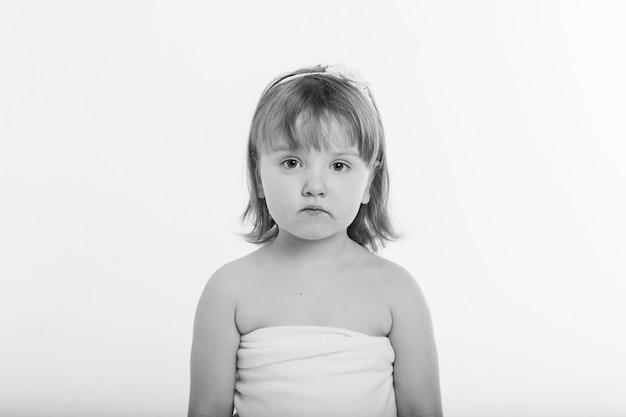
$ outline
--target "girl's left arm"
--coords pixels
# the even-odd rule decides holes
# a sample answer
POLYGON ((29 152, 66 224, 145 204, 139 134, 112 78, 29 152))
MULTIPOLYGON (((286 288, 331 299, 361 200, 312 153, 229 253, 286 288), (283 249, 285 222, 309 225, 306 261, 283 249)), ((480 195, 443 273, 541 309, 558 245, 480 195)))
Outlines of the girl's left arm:
POLYGON ((437 354, 430 314, 426 301, 415 279, 406 271, 400 268, 400 271, 395 271, 393 279, 394 283, 391 294, 392 328, 388 336, 393 346, 396 357, 394 364, 394 383, 398 413, 398 417, 442 417, 442 409, 437 354))

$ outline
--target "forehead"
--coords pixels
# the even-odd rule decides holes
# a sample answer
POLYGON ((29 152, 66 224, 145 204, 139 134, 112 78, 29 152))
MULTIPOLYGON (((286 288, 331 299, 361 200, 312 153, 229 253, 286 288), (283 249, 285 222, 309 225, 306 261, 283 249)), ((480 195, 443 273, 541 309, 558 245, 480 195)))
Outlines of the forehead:
POLYGON ((357 140, 343 118, 332 114, 316 115, 303 111, 292 123, 272 123, 264 132, 260 147, 265 151, 272 151, 284 149, 296 150, 301 149, 332 150, 331 151, 354 148, 357 144, 357 140))

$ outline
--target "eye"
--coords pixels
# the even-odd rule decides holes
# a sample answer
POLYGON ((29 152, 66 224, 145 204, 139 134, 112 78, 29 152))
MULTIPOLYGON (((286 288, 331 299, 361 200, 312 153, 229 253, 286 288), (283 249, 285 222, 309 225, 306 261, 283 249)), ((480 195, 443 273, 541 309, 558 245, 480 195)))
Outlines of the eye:
POLYGON ((338 172, 344 172, 350 169, 350 166, 345 163, 346 162, 336 161, 338 162, 333 162, 331 166, 332 166, 332 170, 338 172))
POLYGON ((291 158, 289 158, 284 160, 281 163, 281 165, 288 169, 294 169, 302 165, 301 164, 298 160, 291 158))

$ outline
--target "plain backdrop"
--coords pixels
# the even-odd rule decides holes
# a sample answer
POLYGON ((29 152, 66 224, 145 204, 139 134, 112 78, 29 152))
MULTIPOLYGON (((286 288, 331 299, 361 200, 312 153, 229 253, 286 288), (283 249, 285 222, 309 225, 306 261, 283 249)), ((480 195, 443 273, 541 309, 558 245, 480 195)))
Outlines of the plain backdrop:
POLYGON ((237 220, 247 201, 244 156, 249 123, 261 91, 273 77, 305 65, 343 62, 358 69, 370 83, 386 128, 391 180, 391 211, 404 236, 381 254, 410 270, 424 290, 432 312, 439 351, 444 412, 448 417, 557 416, 625 416, 626 218, 626 99, 625 8, 620 1, 292 1, 0 1, 0 415, 13 417, 184 416, 187 410, 190 347, 195 306, 207 279, 221 264, 255 250, 236 235, 243 230, 237 220))

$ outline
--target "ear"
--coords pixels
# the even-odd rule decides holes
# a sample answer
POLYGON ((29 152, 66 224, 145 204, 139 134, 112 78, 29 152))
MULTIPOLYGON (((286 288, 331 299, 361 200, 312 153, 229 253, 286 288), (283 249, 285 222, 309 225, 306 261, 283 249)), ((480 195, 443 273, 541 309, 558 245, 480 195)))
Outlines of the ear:
POLYGON ((370 191, 371 185, 375 176, 377 173, 378 167, 380 166, 380 162, 377 161, 374 166, 371 170, 367 185, 364 191, 362 198, 361 204, 368 204, 370 200, 370 191))

